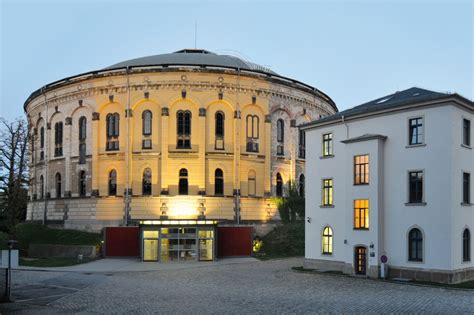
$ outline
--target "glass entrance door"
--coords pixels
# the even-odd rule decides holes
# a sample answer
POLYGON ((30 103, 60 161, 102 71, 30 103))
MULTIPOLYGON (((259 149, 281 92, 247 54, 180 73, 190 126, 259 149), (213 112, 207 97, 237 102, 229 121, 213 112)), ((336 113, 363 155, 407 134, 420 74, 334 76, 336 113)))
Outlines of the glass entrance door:
POLYGON ((197 233, 196 228, 169 227, 171 228, 161 228, 160 260, 164 262, 169 261, 195 261, 197 258, 197 246, 196 239, 197 233))
POLYGON ((157 231, 144 231, 143 234, 143 260, 146 261, 158 261, 158 252, 159 236, 159 232, 157 231))
POLYGON ((214 230, 212 229, 205 229, 201 228, 198 233, 199 237, 199 260, 202 261, 212 261, 214 258, 214 230))

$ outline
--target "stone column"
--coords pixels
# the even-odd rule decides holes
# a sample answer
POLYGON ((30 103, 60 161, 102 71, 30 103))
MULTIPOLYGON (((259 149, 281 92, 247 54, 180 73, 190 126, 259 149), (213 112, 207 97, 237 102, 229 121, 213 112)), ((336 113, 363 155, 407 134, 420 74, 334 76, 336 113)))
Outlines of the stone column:
POLYGON ((91 164, 92 172, 92 186, 91 184, 92 189, 91 196, 99 196, 99 169, 98 165, 99 161, 98 154, 99 156, 99 136, 100 138, 99 130, 99 126, 100 114, 95 111, 92 115, 92 128, 91 132, 92 144, 92 159, 91 164))
POLYGON ((64 197, 71 197, 72 183, 71 185, 72 178, 71 171, 71 166, 72 144, 72 135, 73 137, 72 128, 72 118, 68 116, 65 120, 65 130, 64 134, 66 137, 63 142, 65 145, 64 151, 65 155, 65 174, 64 197))
POLYGON ((265 146, 264 155, 265 153, 264 172, 265 175, 264 180, 264 195, 266 196, 270 196, 271 192, 271 157, 272 159, 271 152, 272 139, 271 134, 271 115, 266 115, 265 118, 265 126, 264 124, 265 132, 265 146))
POLYGON ((199 108, 199 126, 198 124, 199 132, 199 145, 200 143, 199 149, 198 156, 200 168, 199 172, 201 175, 200 180, 198 186, 199 187, 198 192, 199 195, 205 195, 206 191, 206 163, 205 159, 206 151, 206 108, 199 108))

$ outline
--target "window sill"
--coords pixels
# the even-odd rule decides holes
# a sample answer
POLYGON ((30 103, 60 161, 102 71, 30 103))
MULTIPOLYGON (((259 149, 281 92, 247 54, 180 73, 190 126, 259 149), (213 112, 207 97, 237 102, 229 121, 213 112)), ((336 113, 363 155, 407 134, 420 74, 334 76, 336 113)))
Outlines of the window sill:
POLYGON ((359 184, 353 184, 353 186, 369 186, 369 183, 361 183, 359 184))
POLYGON ((320 205, 320 208, 334 208, 334 205, 320 205))
POLYGON ((472 147, 468 145, 464 144, 461 144, 461 147, 471 150, 472 150, 472 147))
POLYGON ((422 260, 409 260, 406 262, 410 263, 415 264, 424 264, 424 261, 422 260))
POLYGON ((321 255, 326 256, 333 256, 333 254, 331 253, 323 253, 325 252, 321 253, 321 255))
POLYGON ((369 231, 369 228, 353 228, 354 231, 369 231))
POLYGON ((426 143, 421 143, 423 144, 418 144, 408 145, 404 148, 411 148, 418 147, 422 147, 426 146, 426 143))
POLYGON ((427 204, 426 202, 412 203, 408 203, 410 202, 406 203, 405 202, 405 206, 426 206, 427 204))
POLYGON ((325 156, 320 156, 320 159, 326 159, 333 158, 336 156, 332 155, 327 155, 325 156))
POLYGON ((463 206, 473 206, 474 204, 472 203, 467 203, 461 202, 460 205, 463 206))

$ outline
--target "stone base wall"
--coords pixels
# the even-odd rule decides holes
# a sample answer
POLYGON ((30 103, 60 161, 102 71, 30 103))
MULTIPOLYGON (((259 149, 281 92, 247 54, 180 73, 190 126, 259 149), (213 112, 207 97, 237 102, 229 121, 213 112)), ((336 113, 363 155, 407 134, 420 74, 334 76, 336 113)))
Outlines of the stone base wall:
POLYGON ((468 268, 455 270, 451 271, 447 270, 441 270, 419 269, 414 268, 394 267, 389 266, 388 274, 390 278, 400 278, 417 280, 419 281, 434 282, 451 284, 474 280, 474 268, 468 268))
POLYGON ((347 274, 347 267, 345 262, 339 261, 333 261, 314 259, 305 259, 304 262, 304 268, 311 269, 325 270, 332 271, 339 271, 345 273, 343 274, 347 274))

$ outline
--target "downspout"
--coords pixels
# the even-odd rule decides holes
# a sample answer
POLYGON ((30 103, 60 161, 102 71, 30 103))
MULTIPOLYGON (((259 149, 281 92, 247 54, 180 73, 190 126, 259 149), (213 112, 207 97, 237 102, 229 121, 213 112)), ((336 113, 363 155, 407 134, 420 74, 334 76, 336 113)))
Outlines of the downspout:
POLYGON ((45 171, 45 179, 43 183, 44 187, 42 187, 44 193, 43 197, 45 202, 44 207, 43 216, 43 220, 42 224, 45 226, 47 221, 47 217, 48 197, 49 179, 48 175, 49 161, 49 156, 48 152, 50 148, 49 143, 50 145, 50 133, 48 127, 48 107, 46 101, 45 87, 43 85, 42 89, 42 93, 44 98, 44 104, 46 108, 46 121, 45 119, 46 125, 46 138, 44 151, 45 171))
POLYGON ((125 199, 125 205, 124 226, 128 226, 129 222, 130 204, 130 175, 130 132, 129 128, 130 122, 129 124, 130 116, 130 93, 129 70, 129 66, 126 67, 127 87, 127 97, 126 120, 126 153, 125 158, 126 156, 126 176, 125 199))
POLYGON ((341 117, 341 121, 344 125, 346 128, 346 139, 349 139, 349 128, 346 122, 345 123, 345 118, 343 114, 341 117))

